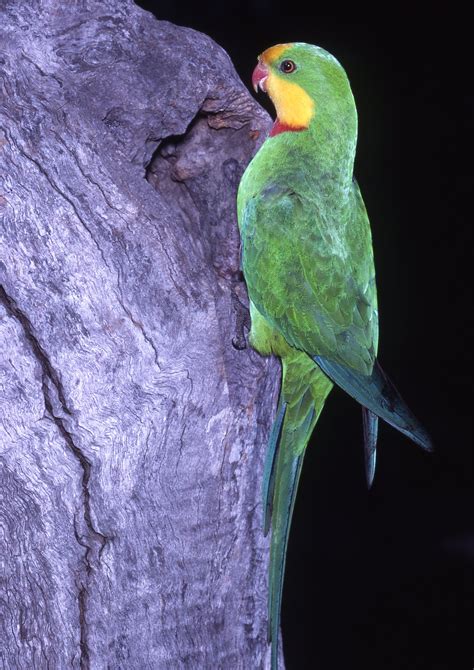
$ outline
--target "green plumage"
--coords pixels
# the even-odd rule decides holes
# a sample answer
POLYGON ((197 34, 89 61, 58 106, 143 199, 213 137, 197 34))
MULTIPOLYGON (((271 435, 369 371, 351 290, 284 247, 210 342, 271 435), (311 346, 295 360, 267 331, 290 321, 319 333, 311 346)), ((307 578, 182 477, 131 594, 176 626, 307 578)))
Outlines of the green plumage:
POLYGON ((314 102, 314 114, 307 129, 282 132, 266 140, 242 177, 238 197, 238 216, 242 247, 242 265, 251 303, 251 345, 263 355, 277 354, 282 360, 282 384, 276 422, 270 439, 264 478, 265 531, 272 527, 269 596, 269 637, 272 641, 272 667, 277 668, 277 646, 285 558, 292 512, 305 449, 334 381, 363 405, 367 479, 370 486, 374 473, 378 415, 426 448, 430 448, 429 439, 376 363, 378 339, 378 320, 376 286, 370 227, 364 204, 353 174, 357 129, 356 109, 345 71, 332 56, 320 48, 304 44, 286 46, 273 61, 265 64, 271 77, 278 114, 285 111, 286 95, 293 95, 295 87, 285 87, 287 81, 303 89, 314 102), (289 59, 297 66, 291 73, 282 72, 282 62, 289 59))

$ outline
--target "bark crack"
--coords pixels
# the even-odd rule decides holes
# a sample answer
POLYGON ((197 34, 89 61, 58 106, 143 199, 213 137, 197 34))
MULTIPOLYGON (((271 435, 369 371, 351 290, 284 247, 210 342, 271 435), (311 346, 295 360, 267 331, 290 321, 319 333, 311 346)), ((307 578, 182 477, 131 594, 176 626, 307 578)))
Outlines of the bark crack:
POLYGON ((69 204, 77 218, 87 232, 99 252, 104 263, 107 268, 110 269, 110 267, 103 251, 92 231, 79 212, 77 207, 73 200, 64 192, 52 178, 48 171, 43 167, 41 163, 26 152, 24 150, 14 138, 7 133, 6 129, 1 128, 9 138, 21 155, 35 165, 39 171, 46 179, 54 191, 69 204))
POLYGON ((117 299, 123 310, 131 322, 140 332, 144 340, 152 349, 154 353, 154 360, 156 365, 158 369, 161 369, 159 358, 158 351, 151 337, 147 333, 141 321, 138 321, 134 316, 129 308, 125 304, 123 298, 123 294, 119 281, 118 286, 120 295, 117 295, 117 299))
POLYGON ((93 176, 85 171, 79 159, 77 154, 63 139, 60 134, 53 130, 52 133, 60 144, 64 147, 65 151, 71 156, 79 171, 86 181, 94 185, 102 195, 104 201, 109 208, 117 213, 120 218, 126 223, 127 223, 126 219, 122 216, 118 207, 114 205, 112 201, 108 198, 106 193, 99 182, 93 178, 93 176))
POLYGON ((162 226, 157 225, 156 219, 146 216, 147 220, 150 222, 160 239, 161 247, 168 261, 168 265, 169 275, 172 282, 177 291, 183 298, 186 304, 189 302, 189 296, 182 286, 177 280, 175 274, 175 269, 176 265, 175 261, 171 257, 169 251, 165 242, 163 238, 162 230, 162 226))
POLYGON ((94 527, 91 512, 91 496, 89 488, 92 464, 75 441, 73 435, 67 427, 64 418, 59 415, 61 411, 66 417, 73 417, 72 413, 67 404, 62 383, 47 354, 43 349, 35 335, 33 327, 28 317, 18 306, 13 298, 7 294, 4 286, 0 285, 0 301, 9 313, 21 326, 25 337, 42 371, 42 390, 46 412, 57 428, 66 445, 81 467, 82 473, 81 481, 84 527, 82 535, 75 528, 75 534, 77 542, 85 548, 84 558, 85 576, 79 588, 78 599, 80 632, 81 670, 89 670, 90 665, 87 638, 87 623, 86 619, 88 590, 87 586, 92 570, 98 567, 102 552, 107 542, 108 538, 94 527), (60 412, 55 409, 59 404, 60 412))

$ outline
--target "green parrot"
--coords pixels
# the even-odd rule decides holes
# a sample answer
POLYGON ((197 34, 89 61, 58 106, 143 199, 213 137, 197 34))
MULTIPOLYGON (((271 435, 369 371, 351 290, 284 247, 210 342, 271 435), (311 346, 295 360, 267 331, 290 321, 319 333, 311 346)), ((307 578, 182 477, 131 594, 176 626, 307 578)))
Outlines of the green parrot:
POLYGON ((272 669, 278 667, 278 639, 284 570, 290 524, 306 446, 327 398, 335 383, 362 405, 366 474, 369 487, 374 477, 379 416, 426 450, 431 450, 431 440, 402 399, 377 362, 378 330, 377 296, 370 225, 360 190, 353 176, 357 134, 357 112, 346 72, 335 58, 320 47, 302 43, 274 45, 260 55, 251 80, 255 89, 267 92, 276 108, 276 119, 268 137, 242 175, 237 200, 242 269, 248 289, 251 319, 250 344, 261 354, 281 357, 282 379, 279 402, 266 456, 263 485, 265 534, 271 529, 268 636, 272 644, 272 669))

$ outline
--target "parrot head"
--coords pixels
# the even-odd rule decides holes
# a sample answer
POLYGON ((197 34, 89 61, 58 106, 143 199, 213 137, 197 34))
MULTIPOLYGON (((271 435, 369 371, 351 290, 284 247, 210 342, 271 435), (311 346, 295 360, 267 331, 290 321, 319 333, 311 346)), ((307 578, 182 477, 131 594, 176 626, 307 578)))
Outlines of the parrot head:
POLYGON ((296 131, 306 130, 319 115, 330 116, 341 119, 346 116, 347 112, 355 118, 355 106, 347 76, 341 65, 331 54, 319 47, 303 43, 288 43, 276 45, 266 50, 260 55, 252 76, 252 83, 256 92, 260 89, 268 94, 276 108, 277 120, 270 136, 289 130, 296 131))

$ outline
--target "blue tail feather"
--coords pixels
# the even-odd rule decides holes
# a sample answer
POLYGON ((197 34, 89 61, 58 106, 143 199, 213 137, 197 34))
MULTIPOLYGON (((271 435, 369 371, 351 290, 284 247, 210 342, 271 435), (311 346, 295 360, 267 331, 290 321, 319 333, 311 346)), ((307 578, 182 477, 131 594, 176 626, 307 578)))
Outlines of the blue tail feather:
POLYGON ((263 478, 263 496, 264 518, 264 536, 268 534, 270 528, 272 515, 276 465, 277 454, 281 436, 282 427, 286 411, 287 403, 280 397, 275 419, 271 431, 265 459, 263 478))
POLYGON ((376 450, 378 431, 378 416, 363 406, 362 409, 363 421, 364 443, 365 470, 368 487, 370 489, 373 483, 376 465, 376 450))
POLYGON ((269 606, 268 641, 272 643, 272 670, 278 670, 278 640, 280 624, 281 607, 286 557, 291 521, 304 457, 304 451, 296 457, 285 450, 281 450, 278 457, 278 462, 276 466, 277 489, 275 493, 274 510, 272 529, 271 552, 269 588, 269 606))

